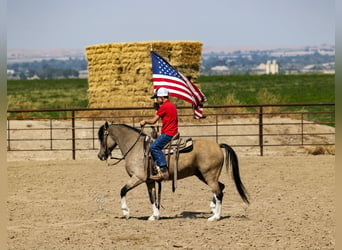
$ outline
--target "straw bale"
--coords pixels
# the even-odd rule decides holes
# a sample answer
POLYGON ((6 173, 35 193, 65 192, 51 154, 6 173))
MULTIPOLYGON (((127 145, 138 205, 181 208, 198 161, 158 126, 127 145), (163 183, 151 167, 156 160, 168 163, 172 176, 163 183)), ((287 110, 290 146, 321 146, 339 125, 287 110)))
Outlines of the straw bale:
POLYGON ((153 94, 152 77, 152 68, 150 54, 151 48, 163 57, 173 66, 183 74, 191 79, 195 83, 197 82, 201 60, 202 43, 193 41, 151 41, 149 42, 115 43, 94 45, 86 47, 86 54, 88 62, 88 95, 90 107, 119 107, 132 106, 151 107, 153 104, 149 97, 153 94))

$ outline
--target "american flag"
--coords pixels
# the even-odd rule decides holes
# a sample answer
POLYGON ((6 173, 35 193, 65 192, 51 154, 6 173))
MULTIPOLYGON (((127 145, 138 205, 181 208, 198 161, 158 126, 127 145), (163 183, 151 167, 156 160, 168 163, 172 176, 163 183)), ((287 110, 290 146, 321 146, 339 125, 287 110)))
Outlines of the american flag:
POLYGON ((152 64, 153 82, 154 90, 163 87, 169 89, 169 95, 175 97, 180 98, 192 104, 194 113, 194 117, 197 119, 205 118, 203 115, 203 104, 206 100, 206 98, 199 88, 179 72, 175 69, 165 60, 159 55, 155 52, 151 51, 152 64))

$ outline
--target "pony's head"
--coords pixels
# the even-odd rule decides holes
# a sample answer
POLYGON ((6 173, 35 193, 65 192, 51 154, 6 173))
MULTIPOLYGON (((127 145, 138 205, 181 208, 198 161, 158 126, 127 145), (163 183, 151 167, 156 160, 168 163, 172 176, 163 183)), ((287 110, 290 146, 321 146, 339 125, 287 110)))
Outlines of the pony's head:
POLYGON ((109 155, 110 157, 113 150, 116 146, 117 144, 110 134, 108 121, 107 123, 106 121, 105 124, 100 127, 98 133, 98 137, 100 145, 99 153, 98 154, 98 158, 103 161, 108 159, 109 155))

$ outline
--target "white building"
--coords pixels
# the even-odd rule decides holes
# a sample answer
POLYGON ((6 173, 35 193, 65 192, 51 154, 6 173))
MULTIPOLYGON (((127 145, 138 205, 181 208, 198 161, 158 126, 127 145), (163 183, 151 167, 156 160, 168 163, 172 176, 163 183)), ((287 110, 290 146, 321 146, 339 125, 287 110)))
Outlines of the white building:
POLYGON ((11 75, 15 74, 15 71, 12 69, 7 69, 7 75, 11 75))
POLYGON ((269 60, 268 60, 265 67, 266 74, 278 74, 279 72, 279 67, 277 63, 276 64, 276 60, 272 60, 272 62, 269 60))
POLYGON ((230 69, 226 66, 225 65, 221 66, 217 65, 219 66, 215 66, 211 68, 211 70, 216 71, 226 71, 230 69))
POLYGON ((80 69, 78 78, 80 78, 84 79, 88 78, 88 70, 81 70, 80 69))

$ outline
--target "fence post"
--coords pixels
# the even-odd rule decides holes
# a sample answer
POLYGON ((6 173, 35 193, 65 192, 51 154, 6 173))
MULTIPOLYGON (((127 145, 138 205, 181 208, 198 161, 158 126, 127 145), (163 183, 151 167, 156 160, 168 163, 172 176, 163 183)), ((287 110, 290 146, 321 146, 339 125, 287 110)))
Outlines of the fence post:
POLYGON ((52 127, 52 119, 50 119, 50 148, 51 152, 53 148, 53 142, 52 144, 53 139, 52 138, 53 134, 52 127))
POLYGON ((76 111, 72 110, 72 157, 74 161, 75 159, 76 150, 75 141, 75 112, 76 111))
POLYGON ((10 151, 11 151, 11 147, 10 142, 11 144, 10 131, 10 119, 7 119, 7 150, 10 151))
POLYGON ((263 142, 263 106, 260 106, 259 111, 259 141, 260 151, 260 155, 263 156, 263 145, 264 147, 263 142))
POLYGON ((304 142, 304 122, 303 119, 304 121, 304 116, 302 112, 301 115, 301 143, 303 146, 304 142))
POLYGON ((93 149, 95 149, 95 121, 96 120, 92 119, 92 139, 93 149))
POLYGON ((216 143, 218 143, 218 116, 216 113, 216 143))

